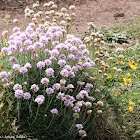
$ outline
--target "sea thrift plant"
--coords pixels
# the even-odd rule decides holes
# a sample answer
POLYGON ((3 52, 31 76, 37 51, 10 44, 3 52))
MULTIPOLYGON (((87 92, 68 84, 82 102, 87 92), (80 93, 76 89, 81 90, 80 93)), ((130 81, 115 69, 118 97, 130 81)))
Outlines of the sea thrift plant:
MULTIPOLYGON (((75 6, 70 6, 69 9, 63 8, 59 11, 56 11, 57 7, 52 0, 44 5, 46 12, 36 10, 39 6, 39 2, 33 4, 33 10, 29 8, 25 8, 25 18, 30 22, 24 31, 18 27, 13 28, 13 34, 9 36, 5 46, 1 50, 2 55, 7 59, 11 68, 10 72, 6 71, 0 71, 0 77, 2 80, 3 86, 9 94, 13 94, 17 103, 18 113, 18 121, 19 129, 28 134, 32 134, 34 138, 43 139, 67 139, 71 140, 77 137, 82 139, 88 136, 91 130, 95 120, 95 116, 100 117, 103 113, 103 109, 105 105, 103 100, 106 96, 96 99, 101 92, 105 81, 108 77, 108 72, 113 71, 115 76, 119 76, 123 71, 118 67, 111 68, 110 64, 113 59, 108 52, 108 49, 105 44, 103 35, 96 31, 96 27, 92 22, 88 23, 89 37, 85 37, 83 41, 71 34, 69 34, 75 14, 75 6)), ((122 49, 117 49, 118 64, 123 64, 124 57, 121 53, 122 49)), ((131 69, 136 70, 137 66, 131 63, 129 65, 131 69)), ((127 79, 123 79, 125 83, 127 82, 131 83, 131 78, 127 79)), ((18 22, 16 19, 14 22, 18 22)))

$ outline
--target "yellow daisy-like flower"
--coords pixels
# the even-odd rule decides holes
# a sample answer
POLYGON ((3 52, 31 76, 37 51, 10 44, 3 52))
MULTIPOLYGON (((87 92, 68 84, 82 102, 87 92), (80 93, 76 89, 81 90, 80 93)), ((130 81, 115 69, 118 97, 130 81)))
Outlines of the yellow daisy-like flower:
POLYGON ((129 73, 126 75, 129 77, 131 77, 131 74, 129 73))
POLYGON ((114 94, 115 97, 117 97, 117 94, 114 94))
POLYGON ((131 112, 133 111, 133 107, 130 106, 129 109, 130 113, 131 112))
POLYGON ((132 83, 132 81, 130 77, 128 80, 129 83, 132 83))
POLYGON ((131 101, 129 103, 130 105, 134 105, 135 103, 131 101))
POLYGON ((0 53, 0 58, 2 55, 2 53, 0 53))
POLYGON ((116 64, 119 64, 119 61, 117 61, 116 64))
POLYGON ((123 61, 119 62, 122 64, 123 64, 123 61))

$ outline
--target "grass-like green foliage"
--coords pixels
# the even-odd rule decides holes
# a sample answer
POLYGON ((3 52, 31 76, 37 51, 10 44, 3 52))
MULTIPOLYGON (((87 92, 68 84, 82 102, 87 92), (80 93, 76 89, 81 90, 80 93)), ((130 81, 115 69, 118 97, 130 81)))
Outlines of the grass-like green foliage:
POLYGON ((122 40, 127 41, 126 38, 127 40, 126 35, 127 35, 129 39, 137 40, 140 41, 140 17, 135 17, 132 21, 127 23, 114 25, 110 27, 103 27, 102 30, 107 38, 109 36, 110 39, 112 36, 112 40, 115 39, 117 41, 118 40, 120 35, 121 35, 121 39, 124 39, 122 40), (106 36, 106 32, 107 32, 107 36, 106 36))

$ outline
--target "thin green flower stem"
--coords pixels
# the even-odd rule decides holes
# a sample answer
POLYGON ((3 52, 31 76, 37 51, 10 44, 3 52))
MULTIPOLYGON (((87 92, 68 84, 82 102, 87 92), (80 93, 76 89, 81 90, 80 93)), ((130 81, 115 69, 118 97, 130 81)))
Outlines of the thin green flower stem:
POLYGON ((87 109, 86 107, 83 118, 82 123, 82 125, 84 121, 86 116, 87 110, 87 109))
POLYGON ((88 121, 90 119, 91 115, 88 115, 88 117, 84 123, 83 121, 83 125, 85 125, 88 121))
POLYGON ((32 109, 31 108, 32 102, 34 99, 35 92, 33 90, 33 95, 31 100, 29 108, 30 108, 31 112, 30 118, 31 116, 32 118, 32 109))
POLYGON ((29 107, 29 111, 32 115, 32 111, 30 107, 29 101, 27 99, 27 103, 29 107))
POLYGON ((48 128, 49 130, 49 128, 51 125, 53 121, 55 115, 53 115, 51 120, 48 126, 43 132, 45 132, 48 128))
POLYGON ((92 125, 93 125, 94 120, 95 122, 95 117, 93 117, 92 122, 84 129, 86 130, 92 125))
POLYGON ((36 112, 36 115, 34 121, 33 120, 32 124, 36 121, 38 114, 40 106, 39 104, 36 112))
POLYGON ((72 124, 72 125, 67 133, 64 134, 59 137, 56 138, 60 138, 67 135, 69 133, 70 133, 74 125, 75 128, 75 119, 73 123, 72 124))
POLYGON ((52 84, 53 84, 59 75, 60 74, 60 70, 59 70, 55 78, 52 82, 52 84))
POLYGON ((45 110, 46 111, 47 111, 53 100, 55 96, 55 91, 54 94, 51 100, 45 110))
MULTIPOLYGON (((67 113, 64 113, 65 115, 64 115, 64 118, 63 121, 58 125, 58 127, 61 126, 64 123, 66 122, 66 118, 68 117, 69 118, 71 116, 71 114, 69 114, 69 112, 71 113, 71 111, 67 111, 67 113), (68 116, 69 116, 69 117, 68 116)), ((65 106, 66 107, 66 106, 65 106)), ((61 113, 61 112, 60 112, 61 113)))
POLYGON ((17 99, 17 104, 18 116, 18 123, 20 120, 20 101, 21 100, 17 99))

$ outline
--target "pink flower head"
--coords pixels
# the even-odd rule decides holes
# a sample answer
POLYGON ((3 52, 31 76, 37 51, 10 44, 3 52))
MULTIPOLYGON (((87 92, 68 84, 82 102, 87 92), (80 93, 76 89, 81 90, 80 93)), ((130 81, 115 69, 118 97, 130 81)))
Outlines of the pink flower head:
POLYGON ((73 66, 72 69, 73 72, 79 71, 78 70, 77 66, 73 66))
POLYGON ((37 49, 41 49, 43 46, 43 44, 39 42, 35 42, 34 44, 34 48, 37 49))
POLYGON ((16 90, 15 93, 15 97, 18 98, 22 98, 24 94, 22 90, 16 90))
POLYGON ((61 79, 60 82, 61 85, 65 85, 66 84, 66 80, 65 79, 61 79))
POLYGON ((14 64, 17 62, 17 58, 13 56, 11 56, 9 60, 10 61, 14 64))
POLYGON ((41 81, 42 84, 48 85, 49 81, 49 79, 47 78, 42 78, 41 81))
POLYGON ((59 83, 56 83, 51 87, 55 90, 59 90, 61 86, 59 83))
POLYGON ((12 68, 16 71, 20 71, 20 65, 18 64, 14 64, 12 68))
POLYGON ((37 35, 34 33, 30 35, 30 39, 31 41, 35 41, 37 39, 37 35))
POLYGON ((46 68, 46 75, 49 76, 54 76, 54 70, 52 68, 48 68, 47 70, 46 68))
POLYGON ((29 70, 28 69, 24 67, 21 67, 20 69, 20 73, 24 74, 25 73, 29 70))
POLYGON ((83 75, 86 77, 88 77, 88 73, 84 72, 83 71, 83 75))
POLYGON ((68 89, 73 89, 75 87, 71 84, 70 84, 68 85, 67 86, 68 89))
POLYGON ((32 45, 32 41, 28 40, 27 39, 24 43, 24 45, 28 46, 32 45))
POLYGON ((15 45, 11 45, 8 47, 8 51, 16 52, 17 50, 17 46, 15 45))
POLYGON ((71 66, 69 65, 65 65, 64 68, 70 71, 72 70, 71 66))
POLYGON ((56 57, 56 56, 60 55, 59 54, 58 50, 54 49, 51 51, 51 55, 56 57))
POLYGON ((53 34, 51 32, 47 32, 46 35, 46 36, 48 40, 52 40, 53 38, 53 34))
POLYGON ((27 63, 23 66, 28 69, 32 68, 31 64, 29 63, 27 63))
POLYGON ((35 92, 37 92, 39 89, 38 85, 34 84, 31 86, 31 89, 35 92))
POLYGON ((43 62, 48 66, 52 64, 52 61, 48 59, 47 59, 43 62))
POLYGON ((1 73, 0 71, 0 78, 7 78, 8 77, 8 73, 6 71, 2 71, 1 73))
POLYGON ((66 59, 66 56, 63 54, 62 53, 59 57, 59 59, 66 59))
POLYGON ((83 125, 81 124, 77 124, 75 125, 78 130, 79 130, 83 129, 83 125))
POLYGON ((71 52, 74 53, 77 51, 77 47, 76 46, 72 46, 70 49, 71 52))
POLYGON ((13 88, 14 91, 18 90, 22 90, 22 86, 18 84, 15 84, 13 88))
POLYGON ((32 28, 28 26, 26 29, 26 33, 27 32, 31 34, 33 31, 33 29, 32 28))
POLYGON ((66 23, 63 19, 60 23, 60 25, 65 26, 66 23))
POLYGON ((86 49, 86 45, 85 44, 81 44, 79 47, 79 49, 84 50, 86 49))
POLYGON ((39 105, 44 103, 45 99, 46 98, 42 95, 38 95, 35 100, 35 102, 39 104, 39 105))
POLYGON ((82 51, 82 54, 85 55, 89 55, 89 51, 86 49, 82 51))
POLYGON ((35 47, 32 45, 31 45, 27 47, 27 50, 33 52, 35 51, 35 47))
POLYGON ((44 36, 41 36, 40 38, 40 42, 44 44, 47 44, 48 43, 48 39, 44 36))
POLYGON ((64 77, 68 77, 68 73, 69 73, 67 69, 63 69, 62 71, 61 69, 60 75, 64 77))
POLYGON ((37 64, 37 68, 42 69, 44 66, 45 68, 45 63, 41 61, 40 60, 37 64))
POLYGON ((55 92, 54 91, 52 88, 47 88, 46 91, 47 94, 51 94, 55 92))
POLYGON ((55 108, 50 111, 53 115, 57 115, 58 114, 58 110, 55 108))
POLYGON ((63 93, 59 92, 56 98, 59 99, 64 99, 62 98, 66 95, 63 93))
POLYGON ((8 53, 8 48, 4 47, 1 49, 1 53, 4 55, 8 53))
POLYGON ((59 41, 54 41, 52 42, 53 46, 55 46, 59 44, 59 41))
POLYGON ((20 32, 20 28, 16 27, 14 27, 13 30, 14 33, 18 32, 19 30, 20 32))
POLYGON ((66 61, 61 59, 61 60, 58 61, 58 63, 60 66, 61 67, 65 66, 66 65, 66 61))
POLYGON ((34 23, 30 23, 29 26, 31 28, 35 28, 35 24, 34 23))
POLYGON ((25 54, 27 52, 27 48, 25 47, 24 47, 20 49, 21 54, 25 54))
POLYGON ((75 75, 73 71, 69 71, 68 76, 71 78, 75 77, 75 75))
POLYGON ((4 36, 8 34, 8 31, 3 31, 2 34, 2 36, 4 36))
POLYGON ((91 64, 88 62, 87 62, 83 64, 83 67, 86 68, 91 68, 91 64))
POLYGON ((81 57, 79 58, 83 57, 83 53, 80 51, 79 50, 76 54, 76 57, 81 57))
POLYGON ((25 92, 27 93, 23 93, 25 94, 23 95, 24 99, 30 99, 31 98, 31 94, 29 92, 25 92))

